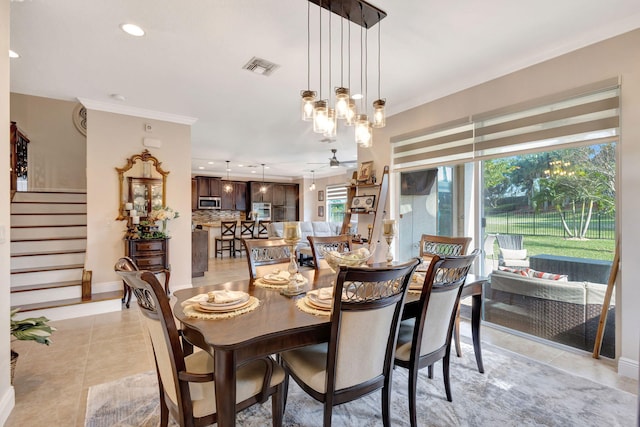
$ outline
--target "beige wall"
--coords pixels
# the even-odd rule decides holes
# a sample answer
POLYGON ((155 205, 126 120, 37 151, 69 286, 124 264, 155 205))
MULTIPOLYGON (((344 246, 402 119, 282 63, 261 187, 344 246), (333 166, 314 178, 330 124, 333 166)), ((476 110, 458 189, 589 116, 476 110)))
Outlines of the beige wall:
MULTIPOLYGON (((9 229, 10 219, 9 190, 10 186, 9 175, 6 171, 0 175, 0 231, 4 236, 4 240, 0 242, 0 302, 0 319, 9 319, 10 283, 10 260, 9 229)), ((0 152, 9 153, 9 134, 6 130, 9 125, 9 95, 10 89, 9 66, 9 59, 7 53, 9 49, 9 1, 0 1, 0 53, 0 104, 0 123, 4 123, 5 131, 0 132, 0 152)), ((9 365, 10 351, 10 337, 9 330, 6 326, 0 329, 0 426, 4 424, 15 404, 14 390, 10 383, 9 365)))
MULTIPOLYGON (((640 122, 640 56, 637 51, 640 44, 640 29, 596 44, 420 106, 388 118, 386 128, 374 132, 374 148, 370 150, 359 149, 359 161, 374 160, 376 165, 390 164, 391 153, 390 138, 396 136, 465 117, 511 105, 618 76, 621 80, 621 142, 619 146, 618 214, 622 246, 621 272, 619 276, 616 301, 618 358, 619 373, 626 376, 637 377, 640 327, 640 288, 636 279, 640 274, 640 265, 637 261, 640 254, 637 243, 640 239, 640 229, 637 225, 637 216, 640 211, 640 198, 636 197, 636 189, 640 187, 640 122)), ((397 187, 393 176, 392 189, 397 187)))
POLYGON ((167 178, 167 205, 180 213, 180 217, 169 222, 168 228, 172 237, 170 243, 170 261, 172 269, 170 285, 172 290, 189 286, 191 282, 191 141, 190 126, 118 114, 88 110, 87 154, 87 196, 88 230, 86 268, 93 271, 93 284, 97 289, 102 285, 120 283, 112 268, 117 259, 125 254, 123 241, 125 222, 115 220, 118 214, 119 180, 115 168, 125 166, 127 158, 140 153, 145 149, 142 142, 144 137, 150 137, 144 131, 144 123, 153 125, 153 138, 161 140, 163 147, 148 149, 162 164, 163 169, 170 172, 167 178))
POLYGON ((328 177, 315 178, 316 189, 312 191, 308 190, 313 180, 311 178, 305 179, 300 188, 301 204, 300 221, 325 221, 327 218, 327 213, 325 208, 325 217, 320 217, 317 215, 318 211, 318 206, 323 205, 326 207, 326 187, 332 185, 344 184, 348 182, 348 179, 351 175, 351 170, 346 170, 346 168, 344 173, 328 177), (325 201, 318 201, 318 191, 323 190, 325 194, 325 201))
POLYGON ((27 136, 30 140, 28 152, 28 190, 33 191, 86 191, 86 137, 79 132, 73 123, 72 116, 73 110, 79 103, 12 93, 10 98, 11 108, 11 120, 16 122, 18 126, 27 136))

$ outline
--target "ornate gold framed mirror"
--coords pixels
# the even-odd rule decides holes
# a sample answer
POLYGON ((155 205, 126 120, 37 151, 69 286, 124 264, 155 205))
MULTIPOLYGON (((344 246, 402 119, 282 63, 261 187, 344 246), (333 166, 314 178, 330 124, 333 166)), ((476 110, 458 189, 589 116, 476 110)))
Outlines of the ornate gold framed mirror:
POLYGON ((166 180, 169 173, 161 168, 161 163, 145 149, 141 154, 134 155, 127 160, 127 164, 121 168, 115 168, 118 173, 119 181, 119 201, 118 216, 115 220, 123 220, 127 219, 127 211, 125 208, 127 203, 131 203, 132 207, 138 212, 138 216, 145 217, 152 209, 166 206, 166 180))

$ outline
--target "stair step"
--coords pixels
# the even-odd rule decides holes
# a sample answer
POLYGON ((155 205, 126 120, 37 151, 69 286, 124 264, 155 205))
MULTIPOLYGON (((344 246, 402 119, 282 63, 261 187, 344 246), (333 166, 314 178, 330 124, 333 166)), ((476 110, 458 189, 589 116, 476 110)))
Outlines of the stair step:
POLYGON ((11 256, 12 258, 17 257, 42 256, 49 255, 55 255, 72 254, 83 253, 87 252, 83 249, 75 249, 73 250, 66 250, 50 251, 17 253, 12 253, 11 256))
POLYGON ((26 285, 11 287, 10 292, 13 293, 25 292, 41 290, 46 290, 66 287, 77 286, 82 286, 82 280, 77 280, 75 281, 70 281, 51 283, 38 284, 26 285))
POLYGON ((67 240, 83 240, 87 238, 84 236, 62 236, 60 237, 53 237, 45 238, 39 237, 23 238, 19 238, 11 239, 11 242, 33 242, 44 241, 67 240))
POLYGON ((54 252, 76 250, 86 251, 86 247, 87 243, 85 238, 63 239, 26 239, 12 240, 10 244, 11 249, 10 250, 12 255, 17 255, 33 253, 54 252))
POLYGON ((12 224, 11 229, 22 229, 43 228, 51 228, 72 227, 86 227, 86 224, 62 224, 58 225, 54 224, 50 224, 48 225, 13 225, 12 224))
POLYGON ((71 203, 43 202, 12 202, 10 211, 12 215, 47 214, 71 214, 86 213, 86 203, 77 202, 71 203))
MULTIPOLYGON (((94 302, 117 299, 121 299, 123 295, 123 291, 107 291, 109 292, 96 293, 92 295, 90 300, 82 300, 82 298, 74 298, 61 300, 36 303, 19 306, 21 313, 37 310, 47 309, 68 306, 91 303, 94 302)), ((19 307, 11 307, 12 310, 19 307)))
POLYGON ((65 270, 80 269, 84 269, 84 264, 74 264, 72 265, 51 266, 47 267, 25 268, 11 270, 11 274, 19 274, 40 272, 53 271, 65 270))
POLYGON ((86 192, 82 193, 70 192, 16 192, 13 199, 12 203, 25 202, 44 202, 67 203, 71 202, 86 203, 86 192))
POLYGON ((56 239, 68 237, 86 236, 87 230, 86 225, 79 225, 77 226, 60 226, 52 227, 54 226, 45 227, 47 226, 37 227, 11 227, 11 240, 34 239, 56 239))
POLYGON ((81 213, 29 213, 11 214, 11 224, 12 228, 21 227, 65 226, 86 225, 87 221, 87 214, 83 212, 81 213))

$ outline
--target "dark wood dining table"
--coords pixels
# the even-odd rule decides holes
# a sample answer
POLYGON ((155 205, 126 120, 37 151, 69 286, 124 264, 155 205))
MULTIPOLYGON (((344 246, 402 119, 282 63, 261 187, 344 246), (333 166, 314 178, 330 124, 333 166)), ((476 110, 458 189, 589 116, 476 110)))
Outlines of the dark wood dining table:
MULTIPOLYGON (((299 347, 328 341, 330 333, 330 316, 313 315, 304 312, 296 307, 295 300, 303 296, 291 298, 281 295, 278 289, 255 286, 250 279, 178 290, 173 293, 177 300, 174 309, 174 316, 181 322, 185 337, 188 341, 210 353, 214 358, 214 378, 217 391, 225 391, 216 393, 217 421, 219 427, 235 426, 236 367, 251 360, 299 347), (230 318, 214 320, 199 319, 187 317, 182 310, 182 302, 196 295, 219 289, 238 290, 247 292, 260 300, 260 306, 253 311, 230 318)), ((480 318, 482 299, 482 285, 484 279, 469 276, 465 285, 467 293, 473 297, 472 306, 472 330, 474 349, 479 370, 483 372, 480 350, 480 318)), ((318 271, 310 270, 301 272, 308 280, 307 290, 332 286, 337 274, 328 269, 318 271)), ((411 316, 412 310, 418 305, 419 295, 409 292, 405 301, 405 316, 411 316)))

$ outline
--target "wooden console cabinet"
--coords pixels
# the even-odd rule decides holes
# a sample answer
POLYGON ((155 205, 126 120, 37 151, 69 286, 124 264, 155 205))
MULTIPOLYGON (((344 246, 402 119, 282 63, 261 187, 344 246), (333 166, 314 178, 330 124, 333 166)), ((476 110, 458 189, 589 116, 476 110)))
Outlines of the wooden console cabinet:
MULTIPOLYGON (((160 239, 125 239, 125 255, 133 260, 140 270, 147 270, 156 273, 164 273, 165 277, 165 291, 168 295, 170 291, 169 285, 170 275, 169 252, 169 238, 162 238, 160 239)), ((127 297, 127 307, 129 307, 130 296, 130 289, 125 285, 125 297, 127 297)))

